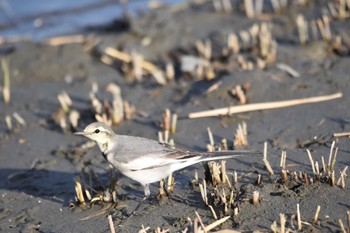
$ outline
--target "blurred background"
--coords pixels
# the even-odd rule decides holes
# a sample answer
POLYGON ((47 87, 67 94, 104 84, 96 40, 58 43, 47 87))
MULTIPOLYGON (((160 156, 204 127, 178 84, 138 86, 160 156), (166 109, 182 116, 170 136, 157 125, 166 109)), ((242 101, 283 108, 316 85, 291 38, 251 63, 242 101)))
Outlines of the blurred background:
POLYGON ((52 36, 81 32, 89 28, 96 28, 111 23, 115 20, 127 15, 137 15, 152 9, 181 2, 181 0, 163 0, 159 1, 137 0, 78 0, 74 1, 68 0, 52 0, 48 1, 40 0, 0 0, 0 32, 1 36, 18 36, 18 35, 31 37, 34 40, 38 40, 52 36))

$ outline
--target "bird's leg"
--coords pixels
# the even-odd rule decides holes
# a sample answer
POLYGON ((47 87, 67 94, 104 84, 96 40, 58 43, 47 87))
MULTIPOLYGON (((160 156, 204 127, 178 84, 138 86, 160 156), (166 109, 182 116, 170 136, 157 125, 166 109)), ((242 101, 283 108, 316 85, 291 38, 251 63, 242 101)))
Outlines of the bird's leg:
POLYGON ((165 192, 165 193, 169 200, 170 204, 172 204, 172 201, 179 202, 179 203, 183 203, 183 201, 181 197, 175 194, 168 189, 168 187, 166 187, 164 188, 165 192))
POLYGON ((137 212, 140 208, 144 202, 150 195, 150 193, 149 184, 145 184, 147 185, 144 185, 144 192, 145 196, 144 197, 136 207, 134 210, 128 217, 129 218, 136 214, 137 212))

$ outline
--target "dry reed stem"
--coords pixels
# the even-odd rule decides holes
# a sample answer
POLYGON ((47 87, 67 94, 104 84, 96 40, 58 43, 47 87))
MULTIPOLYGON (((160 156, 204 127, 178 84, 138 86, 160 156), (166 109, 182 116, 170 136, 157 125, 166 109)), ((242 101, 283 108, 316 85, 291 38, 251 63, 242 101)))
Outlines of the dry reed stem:
POLYGON ((243 122, 239 124, 237 129, 236 132, 234 140, 234 146, 246 146, 248 145, 247 132, 247 124, 244 122, 243 122))
POLYGON ((228 150, 228 148, 227 139, 225 138, 224 137, 221 141, 221 149, 224 150, 228 150))
POLYGON ((124 100, 123 103, 123 109, 124 115, 124 119, 127 120, 131 119, 133 115, 136 111, 136 108, 133 106, 129 104, 130 103, 124 100))
MULTIPOLYGON (((200 224, 204 232, 204 233, 208 232, 205 230, 205 225, 204 225, 202 220, 200 216, 196 210, 195 213, 200 224)), ((198 232, 200 232, 199 230, 198 232)))
POLYGON ((124 104, 123 99, 121 94, 121 90, 119 86, 113 83, 111 83, 107 85, 106 90, 109 92, 113 95, 112 108, 112 120, 113 124, 118 124, 122 122, 124 118, 124 104))
POLYGON ((300 209, 299 204, 297 204, 297 217, 298 227, 298 231, 301 231, 302 229, 302 224, 301 220, 300 209))
POLYGON ((240 104, 245 104, 247 103, 247 99, 241 85, 236 85, 232 91, 232 94, 239 100, 240 104))
MULTIPOLYGON (((341 188, 345 190, 345 185, 346 187, 345 180, 345 179, 347 175, 345 172, 341 172, 340 177, 338 180, 337 185, 339 186, 341 182, 341 188)), ((347 169, 347 166, 346 167, 347 169)))
POLYGON ((234 54, 238 54, 240 50, 240 47, 238 38, 236 34, 231 33, 231 34, 228 35, 228 48, 231 48, 234 54))
POLYGON ((171 133, 174 134, 176 133, 177 120, 178 116, 175 112, 173 115, 172 113, 171 128, 171 133))
POLYGON ((132 63, 132 68, 133 78, 134 76, 136 80, 141 81, 142 79, 143 74, 143 70, 141 66, 143 59, 142 55, 138 54, 138 53, 134 51, 131 53, 132 63))
POLYGON ((191 113, 187 116, 191 119, 196 118, 227 115, 232 115, 232 114, 245 112, 263 110, 281 108, 299 105, 303 104, 320 102, 340 98, 341 98, 343 93, 339 92, 334 94, 307 98, 289 100, 272 102, 260 103, 250 104, 239 106, 234 106, 216 109, 205 111, 191 113))
POLYGON ((215 211, 211 205, 208 205, 216 221, 218 219, 217 216, 217 215, 215 211))
POLYGON ((218 184, 222 182, 220 177, 220 173, 219 164, 216 162, 215 162, 212 161, 208 163, 212 177, 213 182, 214 184, 218 184))
POLYGON ((10 116, 8 115, 6 115, 5 118, 5 120, 8 130, 12 130, 13 126, 12 128, 12 121, 10 116))
POLYGON ((330 170, 331 167, 331 163, 333 154, 334 147, 335 145, 335 141, 333 141, 331 146, 328 162, 328 168, 330 172, 331 168, 330 170))
POLYGON ((114 225, 113 220, 111 215, 108 215, 108 219, 110 230, 111 233, 116 233, 116 231, 114 225))
POLYGON ((95 111, 97 114, 101 114, 102 112, 102 108, 103 108, 102 104, 96 97, 95 93, 91 92, 90 92, 89 96, 91 101, 92 106, 95 111))
POLYGON ((164 180, 161 180, 159 183, 159 189, 157 197, 161 198, 162 197, 166 195, 166 193, 164 189, 164 180))
POLYGON ((238 207, 235 207, 234 210, 234 216, 237 216, 239 214, 239 210, 238 207))
MULTIPOLYGON (((155 65, 147 61, 143 60, 142 61, 140 65, 143 69, 149 73, 155 78, 158 83, 162 85, 166 84, 166 81, 162 74, 161 70, 155 65)), ((122 52, 116 49, 109 47, 107 48, 106 48, 104 52, 108 55, 114 58, 122 61, 126 63, 128 63, 132 62, 132 57, 128 53, 122 52)))
POLYGON ((315 167, 316 173, 319 177, 320 174, 319 165, 317 161, 315 163, 315 167))
POLYGON ((171 192, 173 192, 174 188, 174 185, 175 179, 172 175, 172 173, 168 176, 167 181, 167 190, 171 192))
POLYGON ((282 150, 280 162, 280 169, 285 169, 286 165, 286 150, 282 150))
POLYGON ((215 150, 215 149, 212 145, 208 144, 207 145, 207 151, 210 152, 216 151, 215 150))
POLYGON ((248 18, 253 18, 255 17, 255 13, 253 4, 253 0, 244 0, 244 2, 245 12, 248 18))
POLYGON ((105 54, 109 55, 109 56, 122 61, 122 62, 129 63, 133 60, 132 59, 130 55, 129 54, 118 50, 110 47, 106 48, 104 52, 105 52, 105 54))
POLYGON ((304 172, 302 172, 302 178, 304 181, 306 186, 310 185, 309 184, 309 182, 307 174, 304 172))
POLYGON ((75 189, 77 196, 77 198, 79 202, 79 204, 85 204, 85 199, 83 194, 81 182, 79 177, 76 177, 75 184, 75 189))
POLYGON ((284 71, 292 77, 296 77, 296 78, 300 77, 300 76, 299 72, 295 70, 295 69, 288 65, 283 63, 279 63, 275 65, 277 66, 276 67, 283 71, 284 71))
POLYGON ((279 215, 280 217, 280 224, 281 228, 280 229, 280 233, 285 233, 285 229, 286 219, 285 215, 280 213, 279 215))
POLYGON ((273 221, 273 222, 270 227, 270 229, 271 229, 273 233, 277 233, 278 231, 277 225, 277 221, 273 221))
POLYGON ((167 63, 166 66, 166 72, 165 70, 167 80, 169 81, 174 80, 175 76, 175 69, 173 64, 171 63, 167 63))
POLYGON ((3 72, 4 85, 2 89, 3 94, 3 98, 6 105, 7 104, 10 102, 10 72, 8 63, 6 59, 2 58, 1 61, 2 72, 3 72))
POLYGON ((23 126, 26 126, 26 123, 24 119, 16 112, 15 113, 14 111, 13 116, 18 123, 23 126))
POLYGON ((253 191, 253 196, 252 201, 253 205, 255 205, 259 203, 259 192, 257 191, 253 191))
POLYGON ((168 108, 164 110, 163 115, 163 127, 164 131, 169 131, 171 126, 170 127, 171 123, 171 117, 170 108, 169 110, 168 108))
POLYGON ((231 217, 229 216, 228 216, 221 218, 221 219, 214 222, 215 223, 209 224, 209 225, 205 227, 204 232, 207 232, 211 230, 220 225, 226 221, 231 217))
POLYGON ((68 44, 81 44, 86 42, 87 38, 83 35, 72 35, 70 36, 62 36, 50 38, 44 41, 44 43, 45 43, 52 46, 58 46, 68 44))
POLYGON ((327 172, 324 158, 322 155, 321 158, 322 162, 323 172, 327 172))
POLYGON ((199 184, 199 186, 202 198, 205 204, 208 205, 208 200, 206 194, 206 189, 204 187, 204 181, 202 186, 202 184, 199 184))
POLYGON ((296 18, 296 22, 299 36, 299 40, 301 44, 305 44, 308 40, 309 39, 308 32, 308 26, 307 22, 302 15, 299 14, 296 18))
POLYGON ((313 174, 314 174, 315 176, 316 172, 313 159, 310 151, 308 150, 310 149, 307 149, 307 153, 312 167, 313 174))
POLYGON ((261 174, 258 174, 258 177, 256 183, 258 185, 260 185, 262 181, 262 177, 261 174))
POLYGON ((316 226, 318 223, 318 218, 321 207, 318 205, 314 216, 314 220, 313 222, 316 226))
POLYGON ((333 159, 331 165, 330 169, 333 170, 334 168, 335 163, 336 161, 338 150, 340 148, 337 147, 334 153, 333 159))
POLYGON ((337 183, 338 187, 342 181, 345 177, 344 176, 347 176, 346 172, 348 168, 348 166, 347 166, 341 171, 340 172, 341 176, 338 180, 337 183), (344 178, 341 177, 343 176, 344 178))
POLYGON ((235 186, 238 182, 238 180, 237 171, 234 171, 234 184, 235 186))
POLYGON ((102 63, 109 65, 113 65, 114 60, 110 57, 106 55, 102 55, 100 59, 102 63))
POLYGON ((281 182, 284 183, 286 182, 288 178, 287 175, 287 171, 284 169, 282 169, 280 173, 281 175, 281 182))
POLYGON ((69 96, 65 91, 62 91, 57 97, 60 103, 62 110, 66 113, 70 112, 69 111, 69 109, 72 105, 72 101, 69 96))
POLYGON ((147 233, 147 232, 150 228, 151 227, 146 227, 146 229, 142 223, 142 229, 137 233, 147 233))
POLYGON ((209 140, 211 146, 214 147, 215 144, 212 132, 210 128, 211 127, 207 127, 207 129, 209 140))
POLYGON ((74 129, 77 128, 79 119, 80 117, 80 113, 78 111, 74 110, 73 110, 69 112, 69 117, 68 115, 69 121, 71 125, 74 129))
POLYGON ((164 139, 165 143, 169 144, 169 131, 165 130, 164 133, 164 139))
POLYGON ((199 182, 198 174, 198 170, 196 169, 195 168, 194 175, 194 180, 197 185, 199 182))
POLYGON ((335 184, 335 172, 336 171, 332 170, 331 175, 331 186, 334 186, 335 184))
POLYGON ((205 95, 208 95, 212 92, 216 90, 221 86, 222 82, 223 81, 219 81, 217 82, 212 85, 205 91, 205 95))
POLYGON ((266 58, 267 59, 271 50, 272 46, 272 41, 273 43, 271 32, 267 23, 261 23, 260 26, 260 30, 258 36, 258 40, 259 44, 258 45, 259 47, 260 57, 264 59, 266 58))
POLYGON ((348 232, 345 228, 343 223, 341 219, 338 220, 342 233, 347 233, 348 232))
POLYGON ((85 194, 88 200, 91 201, 92 197, 89 190, 87 189, 85 189, 85 194))
POLYGON ((273 169, 272 169, 270 164, 267 159, 267 142, 265 142, 264 145, 264 154, 263 161, 266 167, 266 168, 270 175, 273 175, 274 173, 273 169))
POLYGON ((224 185, 226 183, 226 179, 227 175, 226 170, 226 162, 227 161, 223 160, 221 162, 221 181, 224 185))
POLYGON ((350 132, 344 132, 340 133, 335 133, 334 132, 333 137, 350 137, 350 132))

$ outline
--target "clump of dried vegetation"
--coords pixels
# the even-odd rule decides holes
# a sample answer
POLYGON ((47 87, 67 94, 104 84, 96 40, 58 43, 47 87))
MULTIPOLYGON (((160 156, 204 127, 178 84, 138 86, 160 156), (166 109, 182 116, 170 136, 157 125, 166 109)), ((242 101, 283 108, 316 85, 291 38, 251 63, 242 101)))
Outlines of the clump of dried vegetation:
MULTIPOLYGON (((198 185, 203 201, 210 211, 215 219, 225 216, 231 216, 233 218, 239 214, 241 202, 247 202, 246 198, 239 196, 241 195, 238 182, 238 177, 236 172, 232 173, 230 179, 226 170, 225 160, 220 163, 214 162, 209 162, 209 179, 204 179, 200 182, 196 171, 195 178, 192 184, 198 185), (209 181, 213 186, 207 186, 209 181)), ((263 161, 268 172, 275 181, 274 183, 281 185, 287 189, 302 185, 306 186, 315 185, 318 183, 327 184, 331 187, 336 188, 346 189, 346 179, 348 166, 346 166, 336 175, 337 172, 334 169, 339 148, 335 148, 335 141, 333 141, 327 163, 322 155, 321 162, 314 160, 310 150, 306 150, 309 159, 311 164, 312 171, 311 175, 303 171, 292 171, 286 168, 286 164, 287 154, 285 150, 282 151, 278 175, 277 177, 274 171, 268 160, 267 143, 265 143, 263 161)), ((288 223, 285 214, 280 213, 280 227, 277 226, 277 221, 272 222, 271 229, 274 232, 292 232, 296 230, 301 231, 305 225, 320 227, 318 216, 322 205, 319 204, 312 222, 301 220, 301 212, 299 204, 297 204, 296 213, 292 215, 288 223), (297 227, 293 226, 296 221, 297 227)), ((256 190, 249 194, 250 198, 248 201, 253 205, 258 205, 261 201, 259 190, 256 190)), ((210 129, 208 127, 209 137, 211 143, 207 145, 209 150, 215 149, 210 129)), ((346 233, 349 230, 344 225, 341 219, 339 219, 339 226, 342 232, 346 233)), ((262 184, 262 174, 258 174, 258 177, 254 184, 258 187, 262 184)), ((348 219, 350 212, 348 210, 348 219)))
POLYGON ((112 100, 106 99, 98 99, 98 87, 97 83, 93 83, 92 88, 89 94, 91 105, 88 109, 84 109, 79 111, 74 108, 73 102, 67 93, 68 92, 62 91, 57 97, 61 107, 52 114, 52 118, 55 123, 60 126, 63 132, 75 131, 78 126, 81 119, 81 115, 87 115, 91 116, 94 120, 105 123, 111 126, 120 124, 124 120, 128 120, 132 118, 136 111, 135 107, 129 104, 130 103, 122 98, 121 90, 119 86, 113 83, 107 84, 106 91, 112 95, 112 100))

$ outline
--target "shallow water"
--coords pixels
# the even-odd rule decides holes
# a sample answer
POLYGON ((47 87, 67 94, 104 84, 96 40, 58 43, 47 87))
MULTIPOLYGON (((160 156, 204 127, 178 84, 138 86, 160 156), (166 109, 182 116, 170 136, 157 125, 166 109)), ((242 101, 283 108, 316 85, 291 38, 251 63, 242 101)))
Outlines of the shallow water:
MULTIPOLYGON (((119 18, 126 14, 136 15, 142 12, 149 10, 149 5, 152 1, 140 0, 134 0, 130 1, 126 4, 119 3, 119 1, 107 0, 100 1, 96 0, 80 0, 76 1, 62 0, 45 1, 41 0, 28 0, 24 1, 18 0, 6 1, 8 0, 0 0, 0 34, 3 36, 25 35, 30 37, 35 40, 39 40, 51 36, 81 32, 87 27, 94 27, 110 23, 115 19, 119 18)), ((166 5, 179 3, 182 0, 164 0, 159 2, 166 5)))

